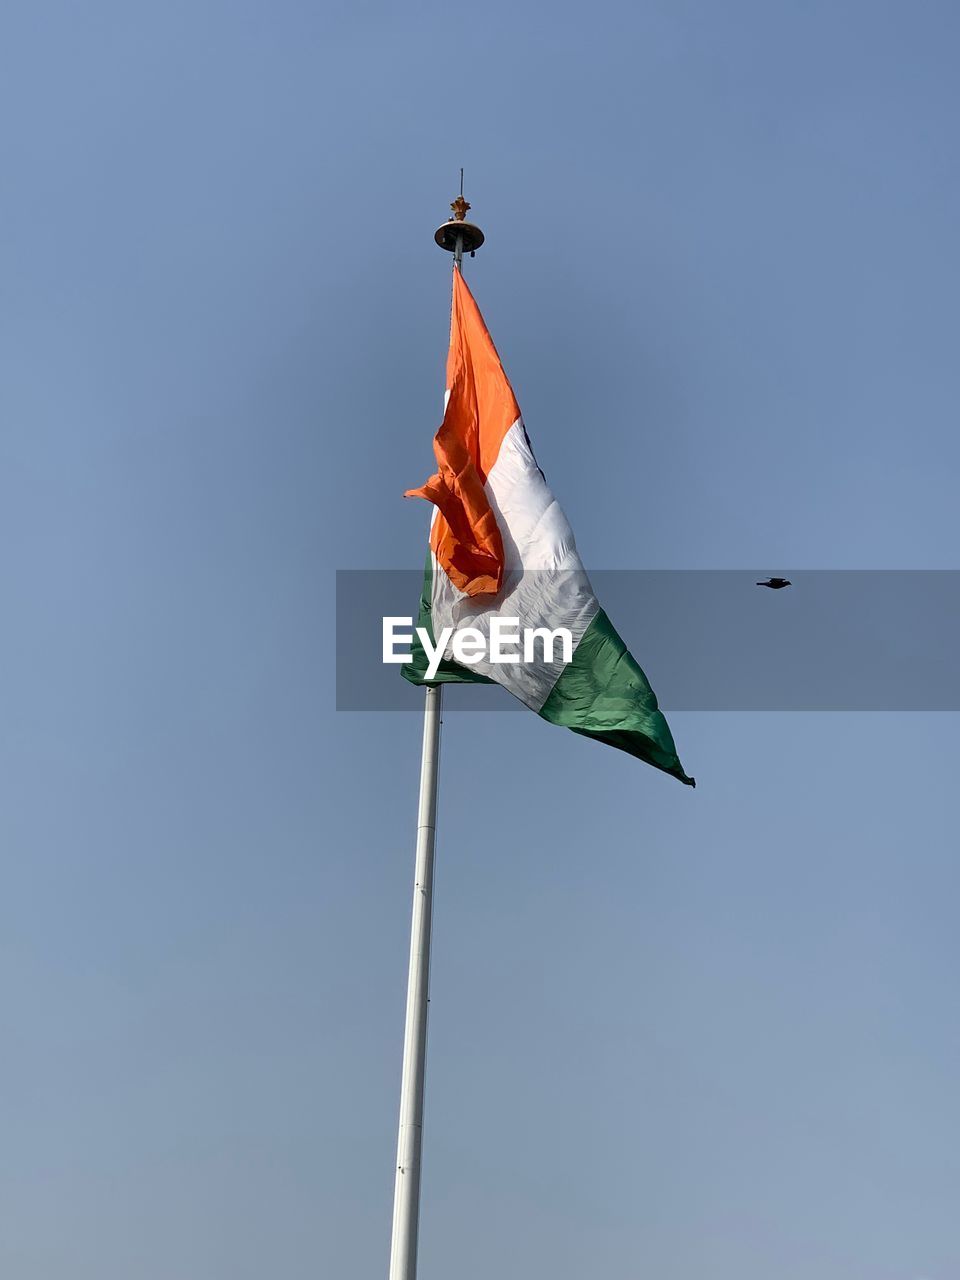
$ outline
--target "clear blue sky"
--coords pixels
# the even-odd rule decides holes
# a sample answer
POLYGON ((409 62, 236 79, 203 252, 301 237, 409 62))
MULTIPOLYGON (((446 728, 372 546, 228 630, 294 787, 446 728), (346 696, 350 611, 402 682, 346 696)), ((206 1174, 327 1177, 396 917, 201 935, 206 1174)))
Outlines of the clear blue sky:
MULTIPOLYGON (((957 568, 960 11, 948 2, 554 4, 50 3, 10 0, 0 21, 0 512, 2 707, 0 718, 1 1272, 13 1280, 363 1280, 385 1274, 388 1253, 420 726, 414 715, 334 713, 332 592, 336 568, 419 566, 428 512, 399 494, 426 476, 441 397, 450 265, 431 240, 466 165, 468 195, 489 239, 468 273, 514 382, 539 458, 593 568, 957 568)), ((697 791, 526 715, 451 715, 445 724, 422 1233, 422 1279, 957 1280, 960 1153, 955 714, 683 714, 670 719, 697 791)))

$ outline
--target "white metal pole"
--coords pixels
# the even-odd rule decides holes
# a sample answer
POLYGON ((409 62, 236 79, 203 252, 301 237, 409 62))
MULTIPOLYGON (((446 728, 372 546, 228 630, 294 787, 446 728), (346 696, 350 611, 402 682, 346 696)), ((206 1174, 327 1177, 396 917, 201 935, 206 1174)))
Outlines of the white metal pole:
MULTIPOLYGON (((442 684, 426 687, 417 838, 415 879, 408 978, 397 1158, 389 1280, 416 1280, 419 1216, 429 976, 442 694, 442 684)), ((463 234, 456 235, 454 269, 462 269, 463 234)))
POLYGON ((442 691, 442 685, 426 687, 416 855, 416 860, 407 997, 390 1269, 389 1280, 416 1280, 418 1238, 428 994, 442 691))

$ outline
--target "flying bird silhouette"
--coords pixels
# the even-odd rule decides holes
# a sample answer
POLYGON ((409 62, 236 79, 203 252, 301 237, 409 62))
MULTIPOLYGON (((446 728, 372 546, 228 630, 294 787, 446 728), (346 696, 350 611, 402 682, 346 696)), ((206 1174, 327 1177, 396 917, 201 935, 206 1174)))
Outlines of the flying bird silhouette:
POLYGON ((778 590, 792 585, 790 581, 781 577, 771 577, 765 581, 757 582, 756 585, 770 588, 771 589, 778 590))

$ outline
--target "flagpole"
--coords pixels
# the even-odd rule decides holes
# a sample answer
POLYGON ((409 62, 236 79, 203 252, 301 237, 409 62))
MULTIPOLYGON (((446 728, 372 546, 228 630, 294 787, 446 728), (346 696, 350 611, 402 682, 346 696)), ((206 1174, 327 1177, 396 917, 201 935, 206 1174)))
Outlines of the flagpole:
POLYGON ((425 697, 414 889, 401 1088, 401 1097, 389 1280, 416 1280, 417 1261, 428 995, 442 695, 441 684, 425 688, 425 697))
MULTIPOLYGON (((428 685, 425 689, 424 721, 420 780, 414 888, 408 978, 389 1280, 416 1280, 421 1180, 421 1167, 430 958, 442 698, 442 685, 428 685)), ((470 206, 463 198, 461 169, 461 195, 450 205, 454 216, 436 231, 436 243, 454 254, 454 270, 461 270, 464 248, 473 254, 485 239, 479 228, 463 219, 470 206)))

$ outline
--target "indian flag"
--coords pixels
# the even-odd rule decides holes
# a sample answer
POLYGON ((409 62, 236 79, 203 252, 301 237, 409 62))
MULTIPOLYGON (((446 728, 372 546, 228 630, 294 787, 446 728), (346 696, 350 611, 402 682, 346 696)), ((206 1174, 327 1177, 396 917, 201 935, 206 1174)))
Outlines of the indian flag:
POLYGON ((467 667, 453 660, 449 643, 439 665, 429 677, 427 654, 416 638, 402 674, 413 683, 496 682, 548 721, 622 750, 694 786, 681 766, 671 733, 649 682, 597 601, 579 556, 571 528, 536 461, 515 396, 478 307, 459 270, 455 270, 445 412, 433 444, 439 472, 405 496, 422 497, 434 504, 428 559, 418 621, 434 645, 444 629, 475 628, 489 641, 492 618, 517 618, 521 629, 569 630, 573 652, 542 643, 531 662, 495 663, 484 657, 467 667))

